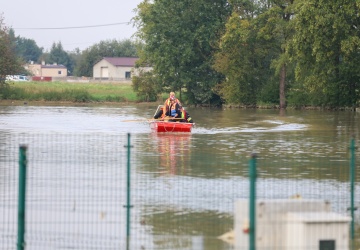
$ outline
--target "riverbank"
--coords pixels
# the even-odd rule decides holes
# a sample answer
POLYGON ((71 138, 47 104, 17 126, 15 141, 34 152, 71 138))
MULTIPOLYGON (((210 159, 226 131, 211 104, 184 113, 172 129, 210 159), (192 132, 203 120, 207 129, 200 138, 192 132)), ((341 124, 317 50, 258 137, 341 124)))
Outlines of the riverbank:
MULTIPOLYGON (((101 102, 83 102, 61 101, 37 101, 15 100, 0 100, 0 106, 22 106, 26 105, 31 106, 73 106, 77 107, 86 106, 111 106, 118 107, 132 105, 137 104, 135 105, 144 106, 155 106, 159 104, 156 102, 126 102, 128 101, 120 102, 105 102, 107 101, 101 102)), ((158 102, 161 103, 163 102, 158 102)))
POLYGON ((31 81, 27 82, 11 82, 8 84, 8 88, 4 88, 1 94, 1 99, 6 100, 20 101, 27 102, 40 101, 73 102, 77 103, 106 102, 137 102, 139 101, 136 94, 132 88, 132 84, 128 82, 118 83, 83 83, 61 82, 36 82, 31 81))
MULTIPOLYGON (((0 105, 34 105, 38 106, 45 105, 55 106, 60 105, 64 105, 68 106, 75 105, 113 105, 118 106, 130 104, 141 104, 148 105, 149 103, 138 98, 132 87, 132 83, 129 81, 115 83, 111 82, 84 83, 78 82, 36 82, 31 81, 27 82, 13 82, 9 83, 9 88, 2 89, 0 96, 0 105)), ((247 106, 236 104, 223 104, 221 108, 232 109, 279 109, 279 105, 273 104, 263 104, 247 106)), ((360 112, 360 108, 348 107, 342 107, 338 108, 309 106, 293 107, 288 106, 287 109, 307 110, 352 111, 356 111, 360 112)), ((149 104, 162 104, 164 100, 168 97, 168 93, 163 93, 162 97, 156 102, 149 104)), ((187 105, 188 107, 193 105, 187 105)))

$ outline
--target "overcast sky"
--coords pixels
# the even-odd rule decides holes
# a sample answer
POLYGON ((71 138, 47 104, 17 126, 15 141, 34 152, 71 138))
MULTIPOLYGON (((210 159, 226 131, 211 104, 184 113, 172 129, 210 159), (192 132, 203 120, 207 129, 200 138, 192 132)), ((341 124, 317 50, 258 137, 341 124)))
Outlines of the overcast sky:
POLYGON ((63 0, 59 1, 39 0, 28 1, 26 0, 1 0, 0 11, 3 15, 6 27, 12 27, 15 31, 15 35, 34 40, 39 47, 43 47, 44 51, 49 50, 54 42, 61 42, 65 51, 71 51, 77 48, 83 50, 101 41, 113 39, 119 40, 128 39, 136 32, 136 28, 131 24, 126 24, 137 14, 133 11, 142 0, 103 0, 99 1, 79 0, 63 0), (86 28, 84 26, 100 26, 86 28), (52 28, 50 29, 40 29, 42 28, 52 28), (81 27, 79 28, 70 28, 72 27, 81 27))

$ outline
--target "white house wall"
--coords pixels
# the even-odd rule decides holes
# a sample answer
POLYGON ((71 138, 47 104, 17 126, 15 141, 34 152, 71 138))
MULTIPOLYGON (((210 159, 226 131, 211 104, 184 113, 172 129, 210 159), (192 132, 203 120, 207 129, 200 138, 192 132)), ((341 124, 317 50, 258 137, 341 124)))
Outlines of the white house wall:
POLYGON ((132 68, 133 67, 121 67, 119 66, 115 68, 113 72, 113 77, 117 77, 124 78, 126 77, 126 72, 131 72, 132 68))
POLYGON ((113 66, 113 65, 104 60, 101 60, 101 61, 94 65, 93 68, 93 77, 98 78, 104 77, 101 75, 102 71, 101 73, 101 68, 108 68, 109 76, 111 71, 110 68, 115 66, 113 66))
MULTIPOLYGON (((131 72, 131 76, 137 75, 139 74, 139 70, 129 66, 115 66, 104 59, 99 62, 93 66, 93 77, 96 78, 107 78, 111 80, 112 79, 125 79, 126 77, 126 72, 131 72), (102 75, 102 68, 107 68, 108 75, 106 76, 102 75)), ((152 70, 152 67, 145 67, 141 69, 146 72, 152 70)), ((105 72, 104 69, 103 72, 105 72)))

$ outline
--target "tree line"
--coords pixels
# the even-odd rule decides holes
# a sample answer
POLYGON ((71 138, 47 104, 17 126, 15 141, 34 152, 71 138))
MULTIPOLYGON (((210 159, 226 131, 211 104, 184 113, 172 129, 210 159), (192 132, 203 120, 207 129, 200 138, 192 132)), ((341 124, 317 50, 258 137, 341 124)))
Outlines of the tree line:
MULTIPOLYGON (((0 52, 4 55, 11 55, 11 51, 16 51, 16 57, 12 62, 27 61, 38 61, 54 62, 65 65, 70 70, 70 75, 81 76, 92 76, 92 66, 104 56, 138 56, 137 66, 146 65, 152 66, 153 70, 133 77, 133 88, 141 100, 156 100, 160 93, 178 91, 183 102, 198 105, 218 105, 227 104, 254 107, 261 105, 275 105, 280 108, 311 106, 317 106, 333 108, 358 107, 360 91, 360 52, 359 16, 360 2, 351 0, 206 0, 144 0, 137 7, 133 22, 137 28, 136 41, 103 41, 88 48, 83 51, 65 52, 60 42, 54 43, 49 53, 44 53, 42 48, 38 48, 33 40, 19 37, 2 25, 3 18, 0 23, 1 30, 0 43, 0 52)), ((1 66, 5 61, 5 57, 0 57, 0 77, 8 69, 1 66)))
POLYGON ((140 94, 156 93, 172 90, 184 93, 189 103, 203 105, 232 104, 248 106, 257 106, 263 104, 276 104, 281 108, 287 107, 318 106, 334 108, 345 107, 357 107, 359 103, 360 87, 359 14, 360 2, 351 0, 209 0, 145 0, 138 6, 135 21, 138 28, 137 36, 146 44, 139 53, 142 62, 152 65, 154 70, 150 73, 144 71, 143 76, 134 79, 133 83, 140 94))
POLYGON ((137 43, 127 39, 119 41, 117 40, 110 40, 102 41, 89 47, 82 51, 78 47, 73 51, 65 51, 61 42, 54 42, 49 51, 44 51, 44 48, 38 46, 34 40, 26 38, 20 36, 16 36, 15 32, 12 28, 6 27, 3 15, 0 15, 0 51, 2 56, 0 58, 0 76, 4 77, 5 75, 24 74, 28 74, 21 65, 28 63, 40 63, 45 62, 48 64, 55 64, 53 63, 64 65, 68 70, 68 75, 75 76, 81 76, 92 77, 93 71, 93 66, 104 57, 137 57, 137 43), (11 63, 5 60, 5 54, 8 59, 11 59, 11 63), (7 64, 8 68, 4 69, 7 64))

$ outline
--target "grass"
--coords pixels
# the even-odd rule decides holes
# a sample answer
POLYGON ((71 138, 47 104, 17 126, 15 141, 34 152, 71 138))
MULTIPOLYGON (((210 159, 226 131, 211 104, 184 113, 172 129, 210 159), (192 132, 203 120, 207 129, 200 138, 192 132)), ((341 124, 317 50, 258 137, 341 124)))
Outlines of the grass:
POLYGON ((0 95, 0 99, 15 100, 47 101, 61 101, 84 102, 137 102, 138 100, 135 92, 133 91, 131 83, 127 82, 121 83, 79 83, 57 82, 31 82, 13 82, 9 83, 9 88, 2 89, 0 95))

